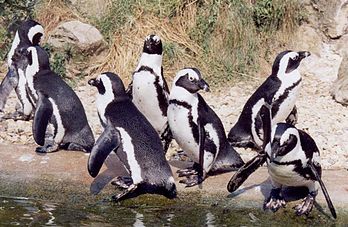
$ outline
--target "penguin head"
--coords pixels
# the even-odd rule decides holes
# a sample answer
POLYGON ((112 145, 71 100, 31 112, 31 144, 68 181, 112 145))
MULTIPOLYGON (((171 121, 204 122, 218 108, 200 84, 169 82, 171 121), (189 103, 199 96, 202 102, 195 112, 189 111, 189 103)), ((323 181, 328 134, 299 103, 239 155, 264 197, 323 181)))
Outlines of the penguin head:
POLYGON ((21 42, 25 42, 29 44, 34 46, 39 45, 40 41, 43 39, 44 35, 44 30, 41 24, 33 20, 27 20, 23 22, 22 23, 18 30, 18 34, 21 42))
POLYGON ((173 83, 175 86, 184 88, 186 90, 191 93, 196 93, 200 90, 209 91, 209 86, 207 82, 202 78, 201 74, 197 68, 184 68, 177 73, 174 79, 173 83))
POLYGON ((163 47, 162 49, 162 44, 161 40, 159 36, 155 35, 151 34, 153 35, 149 35, 145 38, 143 50, 144 53, 151 54, 162 55, 163 47))
POLYGON ((298 143, 300 143, 300 139, 298 130, 292 125, 285 123, 277 123, 272 129, 272 134, 271 136, 272 138, 269 149, 270 149, 270 161, 273 162, 274 160, 281 159, 282 156, 284 156, 290 152, 297 147, 298 147, 298 143))
POLYGON ((171 199, 173 199, 177 197, 177 191, 174 179, 171 175, 167 180, 166 182, 162 182, 165 184, 156 188, 157 193, 163 195, 168 198, 171 199))
POLYGON ((20 70, 24 71, 26 76, 33 76, 39 72, 39 71, 46 70, 50 70, 49 57, 45 50, 42 48, 38 46, 27 46, 25 47, 17 48, 12 58, 12 65, 15 69, 16 70, 20 70))
POLYGON ((111 102, 113 100, 117 100, 121 99, 128 98, 127 94, 126 93, 124 85, 122 81, 118 75, 110 72, 107 72, 100 74, 97 78, 91 79, 88 82, 89 85, 94 86, 98 89, 98 92, 101 97, 103 97, 111 102))
POLYGON ((11 66, 12 62, 12 58, 16 51, 19 47, 19 45, 21 49, 23 46, 34 46, 39 45, 40 42, 44 35, 44 30, 42 26, 37 22, 33 20, 27 20, 23 22, 22 22, 17 31, 13 40, 11 49, 8 54, 8 66, 11 66))
POLYGON ((306 51, 295 52, 295 51, 288 50, 280 53, 276 58, 273 64, 272 71, 272 75, 284 74, 288 74, 297 69, 301 61, 305 58, 311 55, 310 52, 306 51))

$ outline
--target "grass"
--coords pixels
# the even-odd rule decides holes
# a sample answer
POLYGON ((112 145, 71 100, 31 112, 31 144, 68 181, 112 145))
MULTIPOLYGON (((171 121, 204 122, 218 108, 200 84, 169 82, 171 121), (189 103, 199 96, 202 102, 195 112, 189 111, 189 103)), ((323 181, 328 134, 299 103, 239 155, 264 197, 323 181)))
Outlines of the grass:
MULTIPOLYGON (((214 86, 252 77, 260 70, 260 62, 264 63, 264 58, 270 65, 276 53, 282 51, 296 29, 305 18, 303 8, 300 0, 259 0, 254 3, 244 0, 109 0, 108 10, 102 18, 82 18, 70 5, 69 1, 63 0, 52 1, 42 0, 36 8, 35 18, 43 24, 47 33, 51 32, 62 21, 76 19, 95 25, 104 36, 109 46, 107 55, 97 58, 93 57, 92 65, 86 73, 93 76, 104 71, 112 71, 118 73, 127 82, 136 66, 141 53, 144 39, 148 34, 156 34, 161 37, 164 47, 164 75, 170 80, 180 68, 189 66, 198 67, 209 83, 214 86)), ((64 57, 56 56, 56 62, 63 62, 64 57)), ((3 39, 3 32, 0 28, 0 46, 3 39)))

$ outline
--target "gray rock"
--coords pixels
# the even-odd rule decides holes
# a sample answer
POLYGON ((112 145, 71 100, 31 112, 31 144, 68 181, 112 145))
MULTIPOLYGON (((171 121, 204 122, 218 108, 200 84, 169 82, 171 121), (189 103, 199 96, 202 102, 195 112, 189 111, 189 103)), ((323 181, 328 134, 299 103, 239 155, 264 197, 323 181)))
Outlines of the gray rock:
POLYGON ((344 105, 347 105, 348 107, 348 56, 345 56, 345 57, 342 62, 339 71, 339 76, 335 83, 334 84, 331 91, 331 94, 336 101, 344 105))
POLYGON ((58 49, 63 49, 69 46, 77 49, 85 54, 98 54, 106 48, 105 42, 102 35, 96 28, 91 25, 77 21, 71 21, 60 24, 57 28, 56 27, 50 36, 47 42, 54 47, 58 49))

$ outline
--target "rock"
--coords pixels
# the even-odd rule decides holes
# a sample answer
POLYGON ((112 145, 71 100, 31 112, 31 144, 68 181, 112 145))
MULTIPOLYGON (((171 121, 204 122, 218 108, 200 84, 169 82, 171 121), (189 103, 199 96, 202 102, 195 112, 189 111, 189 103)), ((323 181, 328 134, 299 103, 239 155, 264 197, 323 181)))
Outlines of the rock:
POLYGON ((332 88, 331 93, 332 97, 338 102, 344 105, 347 105, 348 107, 348 56, 345 56, 345 58, 343 60, 339 70, 339 76, 332 88))
POLYGON ((301 64, 301 71, 316 77, 322 81, 331 82, 335 81, 337 78, 338 72, 342 59, 342 58, 335 50, 335 46, 331 44, 325 43, 318 43, 319 48, 319 53, 317 54, 314 52, 309 58, 304 60, 301 64))
POLYGON ((318 11, 320 15, 318 15, 320 19, 321 29, 325 34, 328 37, 332 39, 336 39, 347 33, 348 23, 347 19, 348 13, 348 0, 320 0, 313 4, 313 8, 318 11))
POLYGON ((92 54, 96 55, 105 49, 106 46, 102 35, 96 28, 91 25, 77 21, 70 21, 61 24, 56 28, 54 30, 50 36, 47 42, 54 47, 58 49, 64 49, 67 45, 77 49, 85 54, 92 54))

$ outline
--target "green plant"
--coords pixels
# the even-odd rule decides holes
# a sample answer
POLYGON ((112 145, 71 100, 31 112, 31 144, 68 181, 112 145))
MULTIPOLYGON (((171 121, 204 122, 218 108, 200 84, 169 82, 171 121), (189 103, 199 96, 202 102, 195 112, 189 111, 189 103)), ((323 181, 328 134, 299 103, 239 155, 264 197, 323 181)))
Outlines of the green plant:
POLYGON ((29 0, 25 1, 21 0, 0 0, 0 59, 4 60, 10 48, 11 43, 15 32, 20 24, 22 20, 33 17, 34 15, 34 7, 37 1, 35 0, 29 0))
POLYGON ((108 43, 112 42, 112 35, 113 35, 115 31, 122 28, 126 23, 132 21, 133 10, 136 0, 112 0, 110 4, 110 6, 109 10, 107 14, 101 18, 96 20, 96 25, 99 29, 108 43))
POLYGON ((303 21, 304 17, 301 9, 301 5, 300 1, 296 0, 283 0, 285 1, 279 0, 258 0, 254 7, 254 11, 253 16, 254 22, 257 28, 261 31, 277 30, 281 28, 286 23, 295 24, 299 24, 303 21))

